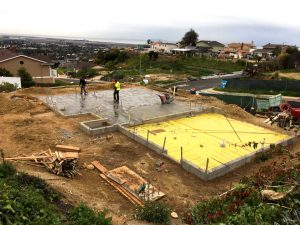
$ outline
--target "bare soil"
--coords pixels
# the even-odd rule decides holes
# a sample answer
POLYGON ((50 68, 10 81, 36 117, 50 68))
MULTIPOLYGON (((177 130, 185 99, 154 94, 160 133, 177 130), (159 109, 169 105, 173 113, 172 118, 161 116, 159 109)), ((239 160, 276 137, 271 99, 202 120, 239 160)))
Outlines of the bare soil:
POLYGON ((300 80, 300 73, 279 73, 279 76, 282 77, 289 78, 293 79, 300 80))
MULTIPOLYGON (((88 136, 79 130, 79 122, 93 119, 88 116, 73 118, 66 118, 58 116, 32 95, 47 93, 46 88, 33 88, 24 90, 11 94, 0 94, 0 128, 1 136, 0 149, 4 149, 5 157, 12 157, 28 155, 46 150, 58 144, 64 144, 78 146, 82 149, 80 156, 80 165, 79 172, 83 175, 70 179, 59 177, 50 173, 44 168, 25 164, 21 162, 16 162, 18 169, 46 180, 50 185, 63 195, 66 202, 72 204, 83 202, 97 210, 107 209, 113 218, 114 224, 121 224, 132 219, 132 213, 134 208, 131 203, 100 178, 98 170, 87 170, 84 166, 96 159, 109 169, 113 169, 125 165, 143 177, 167 195, 161 201, 168 203, 180 216, 186 210, 198 202, 218 195, 228 190, 232 184, 238 182, 242 176, 248 176, 259 170, 260 167, 278 160, 283 156, 277 155, 263 163, 250 163, 224 176, 208 182, 203 181, 185 171, 177 164, 160 156, 152 151, 119 133, 112 133, 113 138, 108 140, 101 138, 88 136), (157 168, 155 163, 159 160, 163 160, 164 164, 161 168, 157 168)), ((200 98, 196 100, 208 105, 217 106, 223 109, 225 113, 236 119, 251 121, 258 123, 254 117, 240 109, 229 105, 225 105, 220 101, 213 98, 200 98)), ((75 89, 56 89, 51 91, 56 94, 71 92, 75 89)), ((299 149, 299 144, 292 148, 293 151, 299 149)), ((98 91, 109 87, 97 87, 98 91)))

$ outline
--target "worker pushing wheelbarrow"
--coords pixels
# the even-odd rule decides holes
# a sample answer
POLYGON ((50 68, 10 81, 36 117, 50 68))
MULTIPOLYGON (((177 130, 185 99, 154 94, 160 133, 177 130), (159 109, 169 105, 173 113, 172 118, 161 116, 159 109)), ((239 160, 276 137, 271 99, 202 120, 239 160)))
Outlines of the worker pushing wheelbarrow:
POLYGON ((171 95, 167 93, 162 93, 164 94, 158 94, 158 95, 160 99, 162 104, 170 104, 173 100, 174 102, 174 97, 171 95))

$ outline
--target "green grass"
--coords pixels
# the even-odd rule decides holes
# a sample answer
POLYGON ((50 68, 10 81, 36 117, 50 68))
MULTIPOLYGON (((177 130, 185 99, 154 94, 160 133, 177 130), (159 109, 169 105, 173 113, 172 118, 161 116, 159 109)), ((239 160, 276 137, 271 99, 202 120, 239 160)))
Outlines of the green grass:
POLYGON ((281 73, 300 73, 300 71, 295 69, 286 69, 284 70, 280 70, 281 73))
POLYGON ((299 92, 295 91, 275 91, 263 89, 259 89, 249 90, 237 89, 225 88, 223 89, 219 88, 215 88, 213 89, 217 91, 228 92, 243 93, 247 93, 259 95, 273 95, 282 94, 284 96, 300 97, 300 89, 299 92))
MULTIPOLYGON (((222 61, 213 59, 209 59, 198 57, 187 57, 171 56, 159 55, 158 60, 150 60, 148 55, 142 55, 142 68, 143 74, 160 73, 185 74, 197 77, 205 76, 220 72, 225 73, 230 73, 236 71, 242 70, 243 66, 238 62, 226 61, 222 61)), ((140 61, 140 56, 132 56, 123 63, 116 65, 115 69, 119 70, 124 71, 125 75, 134 75, 139 73, 140 61)))

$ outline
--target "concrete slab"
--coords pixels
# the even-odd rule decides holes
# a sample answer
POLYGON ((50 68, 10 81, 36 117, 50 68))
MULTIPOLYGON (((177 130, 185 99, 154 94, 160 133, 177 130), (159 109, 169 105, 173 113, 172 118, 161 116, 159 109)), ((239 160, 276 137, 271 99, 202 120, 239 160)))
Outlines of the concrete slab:
POLYGON ((176 100, 170 104, 162 105, 158 96, 159 92, 145 88, 138 87, 136 88, 132 88, 122 89, 120 93, 120 103, 118 104, 113 102, 113 90, 108 90, 88 93, 88 95, 71 94, 44 96, 39 96, 40 99, 55 111, 64 116, 73 116, 86 113, 93 113, 98 115, 103 118, 107 118, 112 124, 120 124, 127 123, 130 121, 136 123, 146 120, 152 119, 156 117, 185 112, 191 110, 196 111, 200 111, 204 108, 199 105, 194 105, 190 106, 189 102, 179 101, 176 100))

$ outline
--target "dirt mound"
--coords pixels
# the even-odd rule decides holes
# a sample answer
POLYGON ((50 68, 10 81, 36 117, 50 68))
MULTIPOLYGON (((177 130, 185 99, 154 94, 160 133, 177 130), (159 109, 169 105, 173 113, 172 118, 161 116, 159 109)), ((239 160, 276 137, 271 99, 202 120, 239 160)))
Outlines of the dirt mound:
POLYGON ((0 94, 0 99, 1 105, 0 110, 0 114, 13 113, 18 113, 26 111, 34 108, 34 103, 28 99, 20 98, 10 98, 13 96, 11 95, 0 94))

